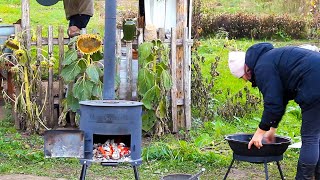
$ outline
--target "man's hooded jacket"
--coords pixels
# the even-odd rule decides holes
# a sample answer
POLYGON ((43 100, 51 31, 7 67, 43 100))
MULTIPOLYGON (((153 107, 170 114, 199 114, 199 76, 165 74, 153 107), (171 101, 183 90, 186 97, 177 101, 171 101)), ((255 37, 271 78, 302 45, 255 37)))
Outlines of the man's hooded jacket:
POLYGON ((309 109, 320 102, 320 53, 305 49, 291 46, 279 48, 274 48, 272 44, 268 43, 260 43, 252 46, 246 51, 245 64, 252 70, 252 80, 253 86, 257 86, 263 95, 264 103, 264 110, 261 121, 258 127, 263 130, 268 130, 272 127, 277 127, 284 113, 289 100, 294 99, 300 106, 303 112, 309 109))

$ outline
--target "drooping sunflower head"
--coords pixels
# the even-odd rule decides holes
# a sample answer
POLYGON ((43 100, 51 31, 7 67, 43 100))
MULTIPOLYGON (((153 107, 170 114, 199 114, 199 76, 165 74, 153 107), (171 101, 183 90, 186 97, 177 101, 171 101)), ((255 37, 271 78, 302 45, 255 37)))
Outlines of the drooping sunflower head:
POLYGON ((77 41, 77 49, 81 51, 84 54, 90 54, 90 55, 102 49, 102 40, 100 36, 91 34, 82 34, 84 35, 79 35, 77 41))
POLYGON ((12 50, 16 50, 20 49, 20 44, 18 40, 16 39, 8 39, 7 41, 6 39, 5 46, 12 50))

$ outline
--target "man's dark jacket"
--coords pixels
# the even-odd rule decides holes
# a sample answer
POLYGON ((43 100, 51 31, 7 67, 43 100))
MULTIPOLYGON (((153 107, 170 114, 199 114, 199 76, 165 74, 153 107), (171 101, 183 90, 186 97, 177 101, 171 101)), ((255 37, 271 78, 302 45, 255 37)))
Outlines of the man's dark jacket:
POLYGON ((274 48, 272 44, 268 43, 260 43, 252 46, 246 51, 245 63, 252 71, 253 80, 252 80, 253 84, 256 84, 263 95, 264 101, 264 110, 261 121, 258 127, 263 130, 268 130, 272 127, 277 127, 284 113, 289 100, 294 99, 300 106, 303 112, 309 109, 320 102, 320 53, 318 52, 291 46, 279 48, 274 48))

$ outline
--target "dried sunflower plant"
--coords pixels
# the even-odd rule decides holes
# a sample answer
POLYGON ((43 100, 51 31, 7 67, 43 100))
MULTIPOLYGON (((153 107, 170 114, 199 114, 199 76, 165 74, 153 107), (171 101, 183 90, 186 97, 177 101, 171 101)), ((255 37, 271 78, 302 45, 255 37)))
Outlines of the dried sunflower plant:
POLYGON ((0 52, 0 59, 1 67, 6 67, 7 70, 12 72, 13 74, 15 89, 16 93, 11 97, 3 90, 2 92, 5 98, 8 102, 12 102, 13 106, 13 110, 17 115, 18 120, 19 118, 19 128, 28 132, 32 133, 36 132, 40 132, 44 129, 48 129, 45 124, 46 124, 46 120, 41 117, 45 109, 46 99, 42 99, 38 89, 42 88, 41 81, 41 71, 48 69, 49 66, 53 66, 53 62, 41 54, 41 58, 34 57, 30 54, 37 49, 26 49, 23 45, 22 41, 22 37, 24 32, 22 32, 13 38, 8 39, 5 43, 3 48, 0 52), (11 49, 12 52, 3 51, 6 48, 11 49))
POLYGON ((64 109, 59 118, 59 124, 63 123, 63 119, 65 119, 66 115, 69 110, 76 112, 79 108, 79 101, 86 100, 102 99, 102 83, 101 78, 103 75, 103 64, 99 61, 103 58, 102 51, 102 39, 99 35, 93 34, 82 34, 71 39, 68 47, 74 47, 76 48, 71 48, 66 52, 64 61, 63 62, 63 68, 60 74, 64 81, 68 86, 66 97, 63 103, 64 109))

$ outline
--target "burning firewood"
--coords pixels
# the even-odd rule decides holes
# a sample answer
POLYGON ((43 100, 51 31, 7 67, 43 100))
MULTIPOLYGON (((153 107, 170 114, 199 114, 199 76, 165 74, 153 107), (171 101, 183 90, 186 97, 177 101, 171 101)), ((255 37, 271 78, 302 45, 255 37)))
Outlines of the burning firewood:
POLYGON ((98 143, 99 144, 94 144, 93 149, 93 159, 99 161, 106 161, 111 159, 114 160, 122 160, 130 156, 130 148, 128 147, 123 143, 115 143, 114 140, 107 140, 104 144, 98 143))

